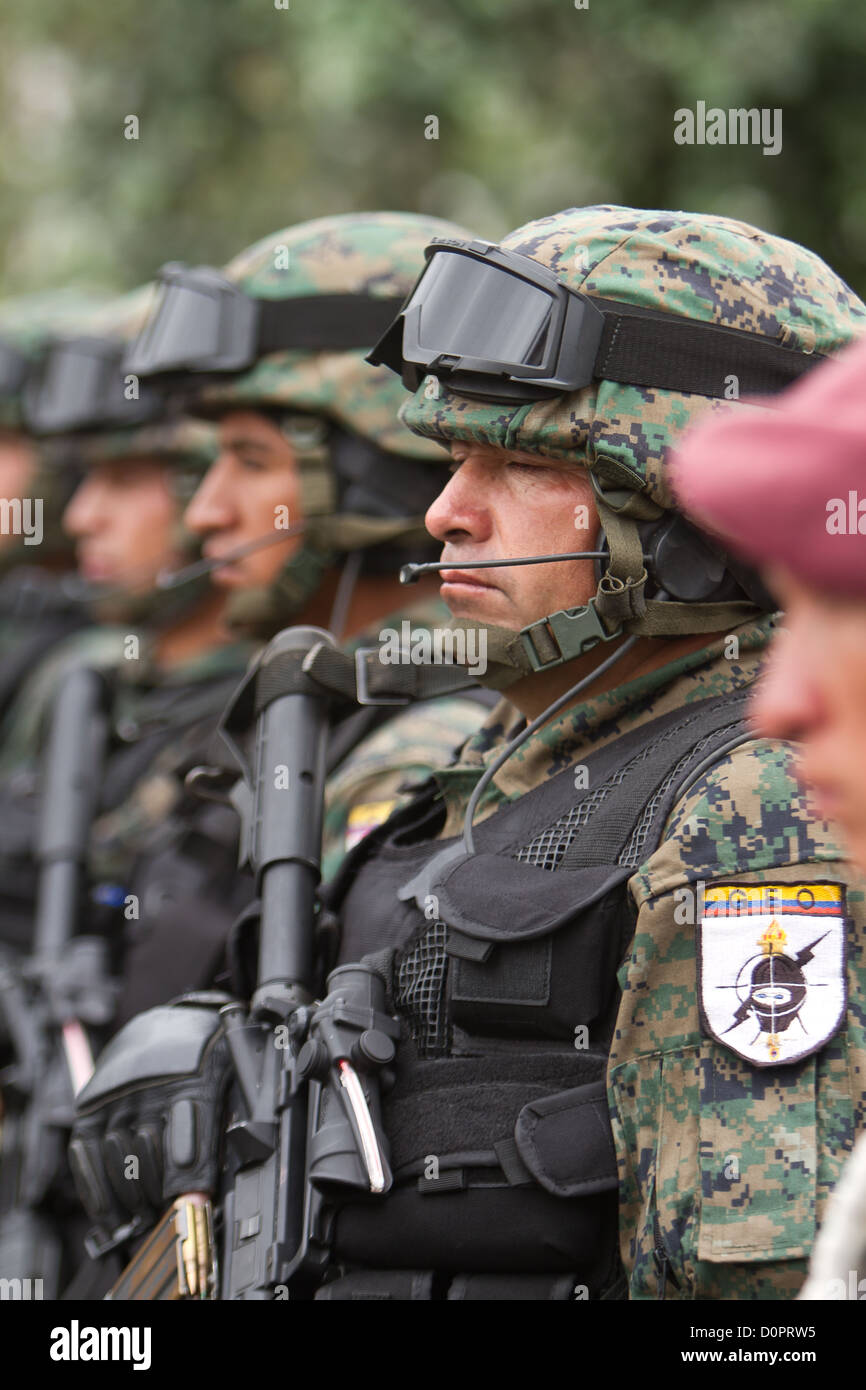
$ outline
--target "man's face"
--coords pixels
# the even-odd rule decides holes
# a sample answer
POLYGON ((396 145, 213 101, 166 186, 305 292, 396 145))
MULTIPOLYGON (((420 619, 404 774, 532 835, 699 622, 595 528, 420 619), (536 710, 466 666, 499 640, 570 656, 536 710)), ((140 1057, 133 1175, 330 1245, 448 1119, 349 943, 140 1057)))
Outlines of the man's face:
MULTIPOLYGON (((299 473, 294 450, 272 420, 254 411, 235 411, 223 417, 219 424, 220 453, 203 479, 184 515, 186 528, 204 538, 203 553, 207 558, 222 558, 237 549, 265 537, 279 536, 286 528, 286 517, 292 527, 302 520, 299 473)), ((302 537, 291 536, 213 570, 212 583, 230 590, 266 587, 273 582, 289 557, 301 547, 302 537)))
POLYGON ((176 545, 177 503, 171 491, 169 467, 160 460, 144 458, 102 463, 91 468, 71 498, 63 516, 63 529, 77 541, 76 554, 79 573, 92 582, 119 587, 132 594, 152 590, 161 571, 179 566, 183 558, 176 545))
POLYGON ((452 444, 452 478, 426 514, 426 528, 443 544, 442 561, 453 561, 454 568, 441 572, 441 595, 454 615, 517 630, 547 614, 586 603, 596 590, 593 561, 585 560, 461 572, 459 564, 467 562, 594 549, 599 523, 587 471, 582 466, 525 453, 476 444, 452 444))
POLYGON ((866 868, 866 601, 824 597, 807 588, 785 572, 769 575, 771 586, 786 611, 785 628, 774 642, 765 674, 752 701, 752 721, 764 736, 797 740, 802 744, 798 769, 805 782, 812 785, 821 814, 840 823, 847 834, 851 855, 866 868))

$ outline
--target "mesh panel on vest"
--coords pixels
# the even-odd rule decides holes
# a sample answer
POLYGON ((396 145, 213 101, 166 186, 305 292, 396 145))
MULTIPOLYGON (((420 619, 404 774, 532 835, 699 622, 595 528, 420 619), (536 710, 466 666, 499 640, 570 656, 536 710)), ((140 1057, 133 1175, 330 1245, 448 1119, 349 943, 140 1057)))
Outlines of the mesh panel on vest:
POLYGON ((601 805, 611 790, 623 780, 631 764, 628 764, 563 816, 553 823, 526 845, 514 852, 511 857, 521 862, 553 871, 558 868, 565 851, 577 834, 590 820, 594 811, 601 805))
POLYGON ((718 736, 717 731, 707 735, 696 743, 693 749, 682 757, 660 785, 650 799, 634 829, 627 845, 619 860, 620 865, 637 868, 643 861, 643 853, 649 832, 658 807, 669 790, 685 772, 687 768, 718 736))
POLYGON ((446 1009, 445 988, 448 960, 445 949, 447 929, 443 922, 437 921, 428 925, 397 959, 394 977, 394 1004, 405 1018, 420 1056, 426 1058, 445 1056, 450 1053, 451 1031, 446 1009))
MULTIPOLYGON (((427 925, 396 959, 394 979, 394 1003, 404 1016, 421 1058, 450 1055, 451 1029, 446 993, 448 959, 445 948, 448 928, 441 921, 427 925)), ((510 856, 515 860, 555 872, 560 866, 565 851, 609 795, 637 766, 701 716, 691 714, 656 736, 578 804, 510 856)), ((669 791, 719 735, 718 728, 703 736, 675 763, 651 795, 617 862, 636 869, 642 862, 658 808, 669 791)))
MULTIPOLYGON (((620 785, 634 768, 695 720, 693 715, 668 728, 651 741, 577 805, 550 825, 526 845, 515 851, 511 856, 514 860, 552 871, 558 870, 565 851, 613 789, 620 785)), ((688 764, 716 735, 712 733, 702 739, 680 759, 651 798, 619 862, 625 865, 638 865, 640 851, 646 840, 655 810, 677 776, 688 764)))

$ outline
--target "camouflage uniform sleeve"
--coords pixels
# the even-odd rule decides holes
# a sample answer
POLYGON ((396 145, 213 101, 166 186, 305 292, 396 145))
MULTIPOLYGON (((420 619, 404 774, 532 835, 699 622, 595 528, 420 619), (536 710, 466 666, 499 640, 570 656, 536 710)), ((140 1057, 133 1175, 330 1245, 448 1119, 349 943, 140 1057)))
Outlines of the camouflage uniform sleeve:
POLYGON ((403 709, 384 725, 360 742, 328 780, 326 789, 323 837, 323 878, 328 882, 336 873, 344 856, 363 836, 387 818, 405 796, 400 789, 424 779, 430 772, 449 763, 461 745, 477 730, 489 713, 487 706, 464 698, 450 697, 403 709))
POLYGON ((756 739, 718 764, 675 807, 658 848, 629 882, 637 913, 636 935, 619 975, 623 991, 609 1064, 609 1097, 620 1172, 621 1246, 632 1298, 657 1298, 663 1280, 667 1298, 791 1298, 802 1284, 817 1223, 863 1120, 866 1037, 863 887, 844 860, 839 837, 828 823, 813 818, 784 744, 756 739), (780 925, 787 932, 780 944, 767 944, 780 925), (768 1028, 760 1021, 763 1008, 775 1008, 768 1028), (788 987, 778 994, 785 954, 788 987), (774 997, 790 1001, 784 1006, 759 1002, 774 997), (766 961, 774 961, 768 996, 766 961), (745 894, 745 885, 769 885, 745 894))

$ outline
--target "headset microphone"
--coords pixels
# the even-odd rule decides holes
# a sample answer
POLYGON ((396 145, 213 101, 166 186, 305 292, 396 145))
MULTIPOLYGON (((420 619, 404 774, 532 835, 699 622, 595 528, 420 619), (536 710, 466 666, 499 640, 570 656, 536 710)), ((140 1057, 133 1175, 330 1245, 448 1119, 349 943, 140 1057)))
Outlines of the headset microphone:
POLYGON ((588 558, 601 559, 608 557, 608 551, 595 551, 550 554, 525 557, 462 563, 456 559, 446 562, 410 563, 401 567, 399 576, 401 584, 406 585, 417 582, 423 574, 446 570, 455 570, 464 571, 497 567, 508 567, 588 558))

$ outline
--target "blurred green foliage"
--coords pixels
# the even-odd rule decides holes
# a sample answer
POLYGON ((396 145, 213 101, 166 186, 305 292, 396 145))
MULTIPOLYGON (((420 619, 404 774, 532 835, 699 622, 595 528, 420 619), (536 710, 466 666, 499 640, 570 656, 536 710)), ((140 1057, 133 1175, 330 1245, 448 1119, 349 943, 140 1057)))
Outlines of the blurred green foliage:
POLYGON ((866 7, 843 0, 612 0, 589 0, 586 10, 564 0, 287 0, 187 0, 6 0, 0 32, 0 178, 0 291, 9 294, 76 281, 128 287, 148 278, 164 260, 222 263, 255 238, 289 224, 332 212, 382 207, 414 209, 454 218, 493 238, 535 216, 575 204, 605 202, 723 212, 803 242, 820 253, 862 293, 866 290, 866 178, 864 170, 866 7), (678 146, 673 141, 674 111, 702 100, 710 106, 782 108, 784 150, 774 158, 757 147, 678 146), (124 121, 137 115, 139 140, 124 139, 124 121), (439 118, 438 140, 424 138, 428 116, 439 118))

